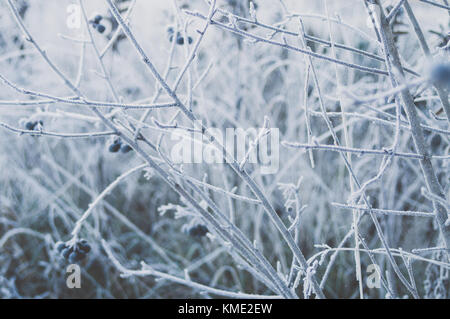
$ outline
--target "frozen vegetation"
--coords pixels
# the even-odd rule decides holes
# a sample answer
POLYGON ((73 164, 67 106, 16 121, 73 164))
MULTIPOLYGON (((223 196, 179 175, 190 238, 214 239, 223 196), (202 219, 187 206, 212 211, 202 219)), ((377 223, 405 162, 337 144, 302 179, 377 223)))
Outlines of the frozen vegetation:
POLYGON ((154 0, 1 0, 0 5, 0 298, 450 298, 450 221, 449 217, 450 81, 450 8, 448 0, 154 0), (79 265, 82 288, 68 287, 68 265, 79 265))

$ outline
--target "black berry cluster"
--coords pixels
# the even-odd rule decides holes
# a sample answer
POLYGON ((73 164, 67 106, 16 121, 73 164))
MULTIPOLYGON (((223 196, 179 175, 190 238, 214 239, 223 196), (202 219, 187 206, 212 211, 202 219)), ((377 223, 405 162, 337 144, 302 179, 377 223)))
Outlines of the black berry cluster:
POLYGON ((127 153, 131 151, 133 149, 127 144, 122 143, 121 139, 119 138, 115 138, 108 148, 109 152, 115 153, 119 151, 119 150, 123 153, 127 153))
POLYGON ((105 30, 106 29, 105 26, 100 23, 103 18, 102 16, 98 14, 93 19, 89 21, 92 25, 94 29, 96 29, 99 33, 103 33, 105 30))
MULTIPOLYGON (((184 38, 179 31, 176 34, 176 43, 179 45, 183 45, 184 43, 184 38)), ((174 37, 174 32, 175 34, 173 27, 168 27, 167 31, 168 33, 170 43, 171 42, 173 41, 174 37)), ((193 40, 192 37, 188 36, 188 43, 191 44, 192 44, 193 40)))
POLYGON ((25 127, 26 129, 31 131, 36 129, 38 127, 38 123, 41 127, 43 126, 43 122, 40 120, 38 121, 30 121, 26 122, 25 127))
POLYGON ((190 236, 198 238, 204 237, 208 232, 208 228, 204 225, 200 224, 196 224, 189 228, 188 232, 190 236))
POLYGON ((80 261, 84 259, 90 251, 91 247, 85 239, 82 239, 74 243, 69 244, 65 242, 60 242, 62 241, 57 242, 55 246, 57 251, 60 253, 62 257, 71 263, 75 263, 80 261))

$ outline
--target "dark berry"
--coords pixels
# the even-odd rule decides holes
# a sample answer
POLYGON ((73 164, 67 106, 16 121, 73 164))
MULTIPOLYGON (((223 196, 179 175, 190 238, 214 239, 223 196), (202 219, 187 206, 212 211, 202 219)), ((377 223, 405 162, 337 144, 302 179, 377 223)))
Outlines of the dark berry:
POLYGON ((127 153, 131 151, 132 149, 129 145, 125 144, 127 145, 122 145, 121 148, 121 152, 123 153, 127 153))
POLYGON ((198 224, 189 229, 189 235, 190 235, 194 237, 201 237, 205 236, 208 232, 208 230, 206 226, 199 224, 198 224))
POLYGON ((64 248, 61 253, 64 258, 67 259, 72 252, 72 248, 68 247, 70 248, 64 248))
POLYGON ((98 15, 95 16, 93 20, 93 21, 95 24, 99 24, 103 17, 102 16, 98 14, 98 15))
POLYGON ((173 40, 173 36, 174 38, 173 34, 170 34, 169 38, 169 42, 172 42, 173 40))
POLYGON ((80 251, 81 252, 86 254, 90 252, 91 248, 89 244, 86 241, 82 242, 80 240, 80 244, 79 242, 78 247, 80 251))
POLYGON ((103 33, 105 30, 106 29, 104 25, 99 24, 97 27, 97 31, 100 33, 103 33))
POLYGON ((167 33, 169 34, 173 34, 174 32, 174 31, 173 27, 169 26, 167 29, 167 33))
POLYGON ((191 44, 193 43, 193 41, 192 37, 189 36, 188 39, 188 43, 191 44))
POLYGON ((109 147, 109 152, 115 153, 118 152, 121 147, 121 143, 120 141, 118 142, 113 142, 109 147))
POLYGON ((70 253, 69 258, 68 256, 68 260, 70 263, 74 263, 80 260, 80 254, 74 251, 75 252, 70 253))
POLYGON ((32 122, 30 121, 26 123, 25 126, 27 130, 34 130, 34 129, 37 124, 37 122, 32 122))
POLYGON ((440 63, 442 64, 437 64, 431 68, 431 78, 433 82, 440 84, 445 84, 450 86, 450 63, 440 63))
POLYGON ((61 253, 63 249, 65 249, 67 246, 64 242, 58 241, 55 245, 57 251, 61 253))
POLYGON ((184 43, 184 38, 180 35, 178 35, 177 38, 176 43, 179 45, 183 45, 184 43))

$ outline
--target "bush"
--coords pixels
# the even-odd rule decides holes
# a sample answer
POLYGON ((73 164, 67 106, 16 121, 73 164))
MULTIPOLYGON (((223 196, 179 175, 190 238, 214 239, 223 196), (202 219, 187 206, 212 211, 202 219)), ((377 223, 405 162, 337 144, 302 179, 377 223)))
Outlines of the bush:
POLYGON ((212 1, 210 6, 204 1, 139 1, 7 1, 0 3, 0 80, 1 171, 0 188, 0 296, 6 298, 183 298, 199 297, 336 298, 448 298, 450 225, 448 217, 450 119, 447 30, 450 24, 446 6, 436 2, 362 1, 212 1), (192 156, 203 155, 201 163, 176 162, 173 150, 195 139, 192 156), (75 262, 82 268, 82 289, 66 288, 66 266, 75 262), (251 132, 243 138, 245 153, 235 156, 240 146, 225 147, 226 129, 251 132), (264 154, 276 170, 264 173, 264 154), (205 154, 222 163, 206 160, 205 154))

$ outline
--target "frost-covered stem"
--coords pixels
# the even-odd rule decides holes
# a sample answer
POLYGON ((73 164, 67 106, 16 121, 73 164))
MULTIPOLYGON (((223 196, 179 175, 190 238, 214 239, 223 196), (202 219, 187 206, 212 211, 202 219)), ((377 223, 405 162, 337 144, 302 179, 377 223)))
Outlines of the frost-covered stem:
MULTIPOLYGON (((354 257, 355 261, 355 267, 356 279, 358 282, 359 289, 360 299, 364 299, 363 283, 361 269, 361 262, 359 248, 359 228, 357 222, 360 212, 355 209, 352 213, 353 227, 354 231, 355 251, 354 257)), ((341 117, 344 128, 343 130, 344 134, 344 147, 348 146, 352 147, 351 138, 349 136, 347 124, 347 118, 345 113, 347 100, 342 97, 342 87, 337 64, 334 64, 335 73, 336 79, 336 88, 339 98, 339 102, 341 109, 341 117)), ((330 36, 331 50, 334 58, 337 59, 337 55, 335 49, 334 38, 331 25, 329 10, 328 5, 328 0, 324 0, 327 18, 328 26, 328 32, 330 36)), ((349 173, 349 182, 351 194, 353 194, 355 186, 351 176, 349 173)), ((349 166, 352 166, 352 158, 350 152, 348 152, 347 157, 349 162, 349 166)), ((302 29, 303 32, 303 26, 302 29)))
MULTIPOLYGON (((344 92, 349 95, 355 102, 355 104, 358 104, 374 102, 378 100, 382 100, 397 94, 406 89, 411 88, 425 84, 427 79, 423 78, 419 78, 412 81, 399 85, 392 89, 377 94, 360 97, 355 95, 348 91, 344 92)), ((389 67, 389 64, 386 65, 389 67)))
MULTIPOLYGON (((293 220, 289 230, 294 232, 294 238, 298 243, 299 238, 300 218, 306 206, 300 207, 301 203, 300 202, 300 198, 298 193, 298 189, 302 179, 302 176, 297 183, 298 187, 295 187, 295 191, 294 195, 295 199, 296 213, 295 219, 293 220)), ((289 274, 287 279, 288 287, 295 287, 295 281, 299 274, 299 267, 297 259, 294 258, 291 263, 289 274)))
POLYGON ((30 33, 23 23, 22 19, 17 11, 17 10, 11 0, 7 0, 10 10, 12 13, 14 18, 25 37, 25 40, 31 43, 39 53, 44 59, 49 66, 64 82, 71 90, 75 92, 77 96, 81 97, 82 95, 78 88, 76 88, 72 82, 51 62, 47 55, 46 51, 41 48, 34 40, 30 33))
MULTIPOLYGON (((152 249, 156 251, 161 257, 165 261, 172 266, 177 267, 177 266, 168 256, 168 255, 164 249, 158 245, 158 243, 153 240, 152 237, 146 234, 138 227, 134 224, 124 215, 113 206, 103 199, 103 205, 107 208, 110 213, 124 224, 140 237, 144 241, 148 243, 152 249)), ((56 163, 52 160, 45 157, 42 159, 49 164, 65 177, 89 195, 93 199, 97 197, 98 193, 87 186, 65 169, 56 163)), ((175 256, 179 261, 182 257, 175 256)))
MULTIPOLYGON (((181 196, 185 199, 192 208, 199 212, 202 217, 222 236, 227 240, 244 256, 251 261, 254 260, 239 243, 235 241, 232 235, 208 212, 205 210, 203 208, 179 183, 175 182, 174 178, 157 164, 154 160, 139 147, 133 140, 133 139, 122 134, 122 139, 126 142, 130 144, 147 162, 169 186, 177 192, 181 196)), ((264 275, 264 270, 259 268, 255 268, 261 271, 264 275)), ((288 295, 284 295, 285 297, 289 297, 288 295)), ((283 294, 282 291, 279 293, 283 294)))
POLYGON ((439 3, 433 1, 427 0, 419 0, 419 1, 435 6, 443 9, 450 10, 450 6, 448 5, 439 4, 439 3))
MULTIPOLYGON (((429 150, 425 143, 423 132, 420 126, 420 122, 413 99, 409 91, 406 89, 401 91, 400 95, 411 126, 412 137, 418 154, 424 157, 420 160, 420 164, 428 190, 435 195, 445 199, 442 189, 435 174, 430 158, 429 150)), ((404 75, 403 70, 398 52, 394 42, 392 32, 384 14, 382 7, 379 0, 374 0, 380 10, 379 15, 380 31, 382 34, 382 42, 386 53, 390 58, 393 66, 402 77, 404 75)), ((439 227, 440 232, 446 248, 450 248, 450 226, 444 226, 447 219, 447 212, 444 206, 433 200, 433 204, 436 216, 436 221, 439 227)))
POLYGON ((80 84, 82 79, 83 71, 85 60, 86 46, 86 42, 83 41, 81 44, 80 55, 78 66, 77 77, 76 75, 75 83, 74 83, 76 87, 79 87, 80 84))
MULTIPOLYGON (((121 33, 122 29, 121 26, 118 26, 114 34, 108 42, 106 46, 104 48, 100 53, 100 58, 103 58, 104 56, 107 52, 113 45, 116 41, 121 33)), ((136 3, 136 0, 132 0, 132 1, 128 7, 126 14, 125 12, 124 20, 127 21, 131 14, 134 7, 136 3)))
MULTIPOLYGON (((225 195, 231 199, 232 198, 245 202, 252 204, 259 205, 262 203, 259 200, 248 197, 242 195, 238 195, 230 191, 228 191, 224 189, 196 179, 192 177, 185 174, 181 175, 180 173, 180 177, 189 181, 196 185, 198 185, 208 189, 210 189, 215 192, 221 193, 225 195)), ((176 174, 179 171, 175 171, 176 174)))
POLYGON ((402 258, 407 269, 413 289, 417 292, 415 293, 418 294, 417 288, 414 276, 414 274, 412 266, 412 262, 410 257, 405 257, 404 253, 403 255, 403 250, 400 248, 399 248, 402 258))
MULTIPOLYGON (((91 31, 89 24, 88 18, 82 0, 78 0, 79 4, 87 30, 90 40, 92 46, 94 50, 95 56, 96 56, 102 70, 102 77, 106 80, 109 89, 116 103, 120 103, 120 99, 110 79, 110 76, 104 64, 103 59, 98 49, 91 31)), ((139 136, 139 131, 136 128, 136 136, 139 136)), ((140 136, 144 141, 146 137, 140 136)), ((150 112, 150 109, 147 109, 146 112, 150 112)))
MULTIPOLYGON (((210 225, 224 241, 229 243, 242 254, 243 257, 250 262, 251 267, 255 268, 253 271, 255 276, 268 286, 268 287, 277 291, 286 298, 295 298, 295 296, 278 277, 278 276, 264 257, 260 254, 258 250, 252 248, 251 244, 235 225, 233 225, 208 197, 196 186, 191 182, 187 181, 190 187, 206 201, 213 210, 227 225, 223 226, 214 216, 210 214, 196 202, 194 198, 180 186, 180 184, 175 182, 173 178, 162 169, 160 176, 164 178, 161 174, 166 174, 168 184, 178 189, 179 194, 185 198, 200 214, 208 225, 210 225)), ((167 162, 168 160, 160 151, 160 154, 167 162)), ((172 163, 167 163, 174 169, 172 163)))
MULTIPOLYGON (((392 210, 384 209, 379 209, 371 208, 371 209, 374 213, 386 215, 399 215, 403 216, 420 217, 434 217, 434 213, 429 212, 407 211, 392 210)), ((338 203, 332 202, 331 205, 341 208, 343 208, 351 210, 359 210, 368 211, 368 209, 362 206, 349 205, 345 204, 338 203)))
MULTIPOLYGON (((179 82, 187 71, 187 85, 186 83, 187 91, 187 101, 188 109, 192 111, 192 72, 189 68, 196 55, 197 50, 199 49, 200 43, 203 38, 203 36, 207 29, 209 25, 210 18, 214 15, 216 4, 216 0, 212 0, 210 4, 208 18, 205 23, 203 30, 199 32, 200 36, 195 43, 193 48, 189 54, 189 45, 184 45, 184 51, 186 60, 185 65, 179 75, 179 82)), ((182 28, 181 34, 186 44, 189 44, 188 37, 186 32, 187 24, 184 20, 182 16, 181 11, 177 4, 176 0, 172 0, 172 3, 176 12, 182 28)), ((174 93, 177 89, 174 85, 174 93)))
POLYGON ((0 80, 18 92, 22 94, 39 97, 46 98, 50 100, 26 101, 0 101, 0 105, 37 105, 53 103, 60 102, 60 103, 78 105, 93 108, 115 107, 119 108, 128 109, 148 109, 171 108, 176 107, 176 104, 172 102, 168 103, 152 104, 136 104, 132 103, 128 104, 108 102, 96 101, 82 98, 77 95, 73 97, 59 97, 44 93, 30 90, 22 88, 17 85, 6 78, 0 73, 0 80))
MULTIPOLYGON (((368 254, 372 264, 377 265, 377 263, 374 257, 372 252, 370 250, 364 239, 359 234, 358 238, 359 237, 361 243, 368 254)), ((391 294, 392 298, 394 298, 396 297, 394 292, 393 292, 391 288, 388 284, 384 277, 380 272, 379 274, 380 278, 382 281, 383 285, 387 291, 391 294)))
POLYGON ((261 253, 258 248, 254 247, 249 240, 245 236, 238 227, 237 227, 226 217, 209 197, 196 186, 192 183, 188 181, 188 183, 193 190, 203 198, 214 212, 216 214, 226 223, 225 227, 238 239, 240 243, 248 253, 252 255, 255 260, 267 271, 267 275, 273 280, 277 287, 283 291, 288 296, 292 298, 297 298, 289 289, 286 284, 279 276, 267 260, 261 253))
MULTIPOLYGON (((307 150, 311 149, 318 150, 325 150, 339 152, 354 153, 360 155, 364 155, 368 154, 372 155, 389 156, 393 156, 406 158, 419 160, 423 160, 424 156, 414 153, 394 152, 387 149, 380 150, 368 149, 362 149, 332 145, 316 144, 308 145, 310 144, 295 143, 284 141, 282 141, 282 145, 293 148, 298 148, 307 150)), ((430 159, 437 159, 446 160, 450 159, 450 155, 441 155, 443 156, 436 155, 427 157, 430 159)))
MULTIPOLYGON (((171 44, 167 61, 167 65, 163 75, 164 80, 165 79, 166 81, 168 77, 171 70, 172 64, 173 55, 174 55, 176 41, 172 41, 171 44)), ((152 103, 156 103, 159 97, 162 92, 162 88, 158 83, 155 84, 156 91, 151 99, 152 103)), ((145 111, 142 115, 139 120, 141 122, 145 122, 151 111, 150 109, 145 111)), ((137 126, 134 135, 134 139, 136 140, 140 133, 141 126, 142 124, 137 126)))
POLYGON ((265 117, 263 127, 258 134, 254 140, 250 142, 250 145, 248 150, 244 157, 239 164, 239 170, 243 170, 251 154, 258 146, 262 138, 270 134, 269 121, 268 117, 265 117))
POLYGON ((434 194, 429 192, 426 188, 422 188, 421 191, 422 195, 428 198, 432 201, 435 200, 441 203, 441 204, 449 209, 450 209, 450 203, 444 198, 439 197, 434 194))
MULTIPOLYGON (((397 120, 398 116, 384 112, 384 111, 367 106, 368 109, 374 110, 378 113, 384 116, 389 117, 396 117, 396 123, 390 121, 371 116, 359 113, 346 113, 348 117, 353 117, 362 118, 377 124, 389 126, 395 126, 397 130, 397 120)), ((435 132, 441 134, 450 136, 450 131, 432 127, 422 124, 421 127, 424 131, 435 132)), ((399 123, 399 128, 404 130, 411 131, 408 121, 400 120, 399 123)), ((327 112, 327 114, 330 118, 342 116, 340 112, 327 112)), ((308 112, 313 116, 317 116, 321 117, 323 116, 321 112, 312 111, 308 112)), ((347 124, 352 124, 352 122, 347 124)))
MULTIPOLYGON (((402 253, 405 256, 415 260, 420 261, 426 262, 434 265, 441 266, 446 269, 450 269, 450 264, 445 262, 440 261, 435 259, 425 258, 421 256, 411 253, 403 251, 400 254, 400 249, 391 248, 391 254, 396 257, 402 257, 402 253)), ((383 248, 379 248, 368 250, 360 248, 361 252, 370 252, 374 254, 387 255, 387 251, 383 248)), ((338 251, 343 252, 351 252, 355 249, 352 247, 347 247, 337 248, 325 247, 326 250, 334 252, 338 251)), ((309 258, 308 262, 311 262, 318 257, 322 255, 323 252, 320 252, 309 258)))
POLYGON ((386 17, 387 21, 390 22, 391 22, 394 17, 396 16, 402 5, 405 1, 406 0, 399 0, 395 6, 392 9, 386 17))
MULTIPOLYGON (((273 36, 277 33, 282 34, 298 37, 300 35, 296 32, 290 31, 276 26, 270 25, 242 17, 224 9, 218 7, 217 11, 226 15, 231 16, 238 21, 244 22, 253 25, 269 30, 273 31, 273 36)), ((365 56, 369 58, 377 60, 382 62, 386 62, 384 58, 376 54, 352 47, 344 44, 338 43, 334 43, 335 47, 344 50, 365 56)), ((305 38, 308 40, 326 45, 327 46, 331 46, 331 42, 327 40, 320 38, 311 35, 305 34, 305 38)), ((293 14, 290 18, 295 16, 308 17, 313 17, 317 18, 326 19, 326 17, 304 14, 293 14)), ((409 68, 405 68, 405 71, 416 76, 419 76, 419 74, 413 70, 409 68)), ((341 21, 333 19, 329 20, 333 22, 344 26, 351 27, 341 21)), ((187 12, 189 14, 193 13, 187 12)), ((355 30, 361 32, 360 30, 355 30)), ((280 23, 276 24, 279 25, 280 23)))
POLYGON ((421 192, 423 196, 431 200, 432 202, 435 201, 439 202, 441 205, 447 208, 448 217, 446 222, 445 223, 446 226, 450 226, 450 212, 449 214, 450 208, 450 203, 445 199, 438 196, 434 194, 429 192, 425 187, 422 187, 421 192))
POLYGON ((216 230, 218 234, 225 242, 229 242, 232 246, 243 252, 243 256, 252 263, 250 264, 257 267, 255 269, 262 273, 263 277, 257 272, 254 274, 259 278, 271 288, 273 287, 287 298, 297 298, 294 292, 291 292, 284 282, 275 271, 268 261, 260 252, 257 247, 254 247, 241 231, 234 225, 209 197, 208 195, 185 177, 183 173, 176 170, 168 158, 158 149, 160 154, 165 160, 168 165, 182 178, 185 179, 190 188, 202 198, 209 206, 213 211, 226 225, 218 227, 211 219, 215 219, 217 217, 206 216, 201 212, 200 212, 207 224, 211 225, 216 230), (266 277, 270 280, 268 283, 266 277))
POLYGON ((424 248, 414 249, 413 248, 411 252, 415 254, 420 253, 427 253, 437 251, 445 250, 447 248, 443 247, 430 247, 428 248, 424 248))
POLYGON ((102 240, 102 245, 109 258, 117 269, 121 272, 123 277, 132 276, 154 276, 154 277, 170 281, 187 286, 194 289, 199 290, 202 292, 208 293, 229 298, 234 298, 263 299, 280 299, 280 296, 272 295, 266 295, 248 294, 240 292, 233 292, 215 288, 209 287, 209 286, 197 283, 189 279, 185 279, 165 273, 152 269, 146 264, 142 264, 142 270, 132 270, 128 269, 121 265, 117 258, 113 255, 112 250, 105 240, 102 240))
MULTIPOLYGON (((146 160, 151 167, 155 169, 159 175, 183 197, 191 196, 178 185, 175 188, 168 174, 164 170, 159 167, 157 163, 130 138, 120 132, 111 120, 107 118, 97 109, 93 108, 92 112, 98 116, 103 123, 114 131, 140 155, 146 160)), ((49 58, 33 38, 23 23, 23 22, 15 7, 10 0, 8 0, 9 7, 17 23, 26 37, 28 41, 30 41, 43 58, 48 65, 58 76, 65 84, 70 89, 75 93, 80 100, 84 102, 85 98, 82 94, 62 72, 58 68, 49 58)), ((202 208, 198 205, 194 199, 191 199, 190 203, 194 203, 194 209, 202 208)))
MULTIPOLYGON (((232 26, 219 22, 215 20, 211 20, 211 24, 223 29, 247 38, 249 38, 261 42, 271 44, 276 46, 301 53, 310 56, 320 59, 343 65, 347 67, 352 68, 365 72, 383 75, 387 76, 388 74, 386 71, 374 68, 367 67, 340 60, 333 59, 325 55, 320 54, 307 50, 303 49, 281 42, 279 42, 264 38, 254 34, 244 31, 232 26)), ((191 15, 202 19, 206 19, 206 17, 200 13, 195 13, 187 11, 185 12, 191 15)))
MULTIPOLYGON (((228 163, 231 167, 246 183, 254 193, 256 197, 260 200, 262 204, 272 221, 280 232, 297 259, 298 259, 302 267, 306 270, 308 267, 305 257, 295 242, 293 238, 280 218, 275 211, 266 197, 251 177, 244 170, 240 170, 238 164, 233 158, 231 163, 228 163)), ((180 109, 191 121, 196 122, 197 119, 192 112, 188 110, 175 93, 162 78, 151 61, 150 60, 139 44, 129 28, 124 22, 117 9, 111 0, 106 0, 112 13, 118 22, 123 28, 125 33, 128 37, 146 65, 167 93, 175 102, 180 109)), ((316 295, 320 298, 325 298, 325 297, 317 282, 316 278, 313 274, 312 281, 316 295)), ((206 136, 212 140, 215 146, 224 151, 224 146, 217 142, 207 131, 205 127, 201 124, 202 131, 204 131, 206 136)), ((194 207, 199 205, 194 201, 195 205, 194 207)), ((230 159, 232 158, 228 155, 230 159)))
POLYGON ((88 208, 78 220, 75 224, 75 226, 71 233, 74 238, 78 237, 78 234, 82 227, 83 223, 90 215, 94 209, 103 199, 107 195, 123 180, 127 178, 127 177, 135 172, 140 170, 148 166, 148 164, 143 164, 129 170, 125 172, 119 176, 111 183, 89 204, 88 208))
MULTIPOLYGON (((308 92, 310 73, 310 66, 308 65, 305 77, 305 81, 303 93, 304 95, 303 104, 304 102, 305 113, 304 111, 306 126, 307 138, 308 144, 312 143, 313 137, 312 131, 311 128, 310 113, 308 99, 308 92)), ((315 166, 314 158, 312 149, 309 152, 309 157, 311 165, 312 168, 316 167, 315 166)))
MULTIPOLYGON (((446 6, 450 8, 448 0, 442 0, 446 6)), ((447 10, 450 17, 450 9, 448 10, 447 10)))
MULTIPOLYGON (((326 267, 324 274, 322 277, 320 285, 323 289, 324 288, 332 268, 336 260, 339 250, 340 249, 344 246, 347 241, 354 233, 354 229, 352 226, 351 228, 344 237, 339 244, 337 248, 338 250, 334 251, 330 258, 329 262, 326 267)), ((358 223, 362 216, 361 214, 358 217, 358 223)), ((311 260, 314 256, 309 259, 311 260)))
POLYGON ((85 22, 86 28, 89 36, 90 42, 94 50, 95 56, 96 56, 102 71, 102 76, 105 80, 107 83, 109 89, 114 98, 115 102, 120 102, 119 97, 117 93, 112 84, 110 77, 109 72, 107 71, 102 58, 96 44, 90 28, 88 19, 82 0, 78 0, 79 6, 80 6, 84 22, 85 22))
POLYGON ((117 133, 113 131, 98 132, 76 133, 68 133, 52 132, 41 130, 33 131, 21 129, 14 127, 0 121, 0 126, 10 131, 21 134, 25 134, 35 136, 48 136, 50 137, 75 139, 80 138, 85 138, 102 137, 116 135, 117 133))
MULTIPOLYGON (((372 212, 370 203, 364 190, 361 195, 363 200, 369 211, 368 211, 377 231, 377 234, 386 250, 387 251, 390 262, 399 278, 406 287, 413 293, 408 282, 401 272, 395 260, 390 252, 390 249, 378 220, 374 213, 372 212)), ((317 75, 311 56, 306 56, 308 62, 311 67, 312 73, 319 99, 319 104, 326 124, 336 146, 340 147, 340 142, 332 123, 326 113, 326 110, 317 75)), ((347 156, 344 152, 340 152, 340 154, 346 167, 354 182, 358 189, 361 189, 361 185, 353 170, 352 166, 349 163, 347 156)), ((302 35, 304 33, 301 33, 301 38, 303 42, 304 47, 306 47, 306 41, 302 35)))
MULTIPOLYGON (((430 61, 431 55, 430 50, 424 35, 420 26, 416 18, 408 1, 407 0, 403 3, 406 12, 415 32, 423 52, 430 61)), ((445 88, 444 86, 439 84, 435 84, 435 87, 438 94, 448 121, 450 126, 450 104, 448 96, 449 96, 449 92, 445 88)))

